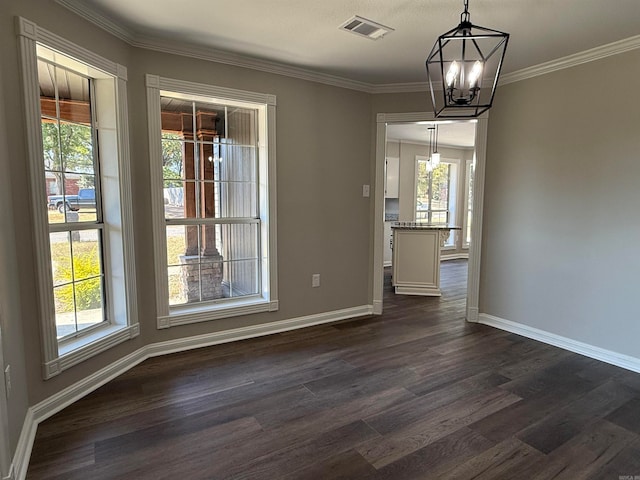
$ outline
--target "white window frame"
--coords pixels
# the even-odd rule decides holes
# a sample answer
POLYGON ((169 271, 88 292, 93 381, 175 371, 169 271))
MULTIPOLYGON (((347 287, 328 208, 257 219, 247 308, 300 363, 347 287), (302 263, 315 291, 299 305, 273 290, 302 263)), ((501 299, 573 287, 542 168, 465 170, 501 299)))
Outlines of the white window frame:
POLYGON ((43 377, 48 379, 75 365, 139 334, 133 236, 133 216, 132 211, 127 101, 127 72, 126 68, 62 38, 23 18, 19 18, 17 24, 23 77, 28 157, 34 230, 35 258, 37 274, 37 292, 42 339, 43 377), (101 162, 104 225, 103 236, 103 256, 105 267, 105 307, 109 321, 105 325, 75 339, 59 342, 57 338, 50 248, 46 185, 43 158, 40 100, 36 48, 38 43, 73 59, 76 66, 83 65, 86 74, 102 85, 96 91, 97 100, 102 106, 98 112, 99 147, 101 162))
POLYGON ((475 166, 475 153, 474 155, 474 159, 465 161, 464 194, 463 226, 462 235, 462 248, 466 249, 470 248, 470 242, 466 242, 470 232, 470 227, 468 223, 469 213, 471 213, 472 219, 473 222, 473 206, 469 201, 469 183, 474 177, 473 173, 475 166))
POLYGON ((156 272, 157 325, 158 329, 243 315, 278 310, 276 230, 276 181, 275 120, 276 96, 165 78, 147 73, 146 78, 151 171, 152 213, 154 236, 154 253, 156 272), (166 260, 167 256, 162 167, 161 92, 169 92, 215 100, 221 103, 228 102, 258 108, 264 112, 264 119, 261 123, 258 149, 259 161, 259 199, 261 262, 261 292, 257 296, 177 306, 169 306, 169 292, 166 260))

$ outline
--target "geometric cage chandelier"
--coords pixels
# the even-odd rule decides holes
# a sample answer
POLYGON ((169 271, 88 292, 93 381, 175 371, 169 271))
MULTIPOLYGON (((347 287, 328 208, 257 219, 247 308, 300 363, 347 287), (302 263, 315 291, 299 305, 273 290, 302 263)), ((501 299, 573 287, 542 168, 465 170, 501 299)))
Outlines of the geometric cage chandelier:
POLYGON ((471 24, 468 8, 468 0, 463 0, 464 6, 459 25, 453 29, 439 36, 426 61, 426 67, 434 113, 436 117, 477 117, 491 108, 510 34, 471 24))

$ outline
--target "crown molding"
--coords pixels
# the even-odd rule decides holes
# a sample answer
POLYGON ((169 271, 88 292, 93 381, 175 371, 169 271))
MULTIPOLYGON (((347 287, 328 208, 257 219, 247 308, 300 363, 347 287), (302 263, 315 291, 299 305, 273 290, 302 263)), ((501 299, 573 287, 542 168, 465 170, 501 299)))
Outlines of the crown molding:
MULTIPOLYGON (((261 71, 372 94, 424 92, 428 91, 427 81, 421 82, 386 84, 374 84, 352 80, 303 68, 200 46, 189 45, 141 35, 131 29, 117 23, 80 0, 55 0, 57 3, 134 47, 157 51, 261 71)), ((640 35, 639 35, 571 55, 502 75, 499 82, 500 86, 528 79, 640 48, 640 35)))
POLYGON ((135 34, 130 30, 116 23, 101 13, 80 1, 78 0, 54 0, 59 4, 81 17, 120 39, 132 45, 135 39, 135 34))
POLYGON ((513 72, 508 74, 504 74, 499 81, 499 85, 504 85, 528 79, 597 60, 629 51, 640 48, 640 35, 632 37, 597 47, 581 52, 513 72))
POLYGON ((429 92, 428 84, 426 80, 423 82, 403 83, 387 84, 378 84, 380 85, 372 84, 370 86, 370 93, 376 94, 395 93, 429 92))

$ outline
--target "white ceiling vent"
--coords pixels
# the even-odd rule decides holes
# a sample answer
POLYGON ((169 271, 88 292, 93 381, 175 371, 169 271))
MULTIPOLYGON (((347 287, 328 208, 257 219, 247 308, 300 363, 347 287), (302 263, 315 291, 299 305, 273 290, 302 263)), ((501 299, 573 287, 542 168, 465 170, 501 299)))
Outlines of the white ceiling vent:
POLYGON ((380 39, 388 33, 393 32, 394 29, 358 16, 354 16, 342 24, 339 28, 346 31, 374 40, 380 39))

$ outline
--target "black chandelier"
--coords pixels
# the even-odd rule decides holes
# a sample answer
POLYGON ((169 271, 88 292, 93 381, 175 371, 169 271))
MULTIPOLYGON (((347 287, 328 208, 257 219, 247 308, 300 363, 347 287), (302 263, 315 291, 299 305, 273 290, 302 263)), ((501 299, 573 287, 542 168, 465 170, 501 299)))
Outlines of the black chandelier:
POLYGON ((427 73, 435 117, 476 117, 491 108, 510 34, 471 24, 468 8, 468 0, 464 0, 464 7, 460 23, 457 27, 439 36, 426 61, 427 73))

